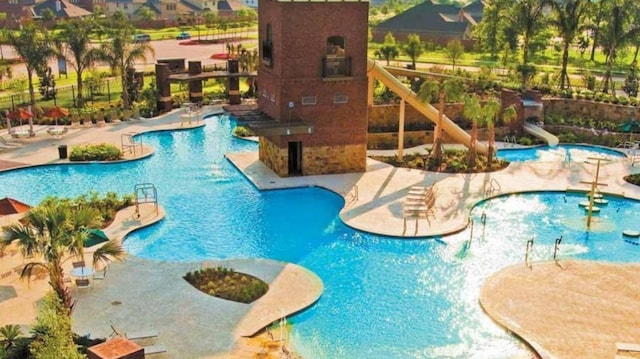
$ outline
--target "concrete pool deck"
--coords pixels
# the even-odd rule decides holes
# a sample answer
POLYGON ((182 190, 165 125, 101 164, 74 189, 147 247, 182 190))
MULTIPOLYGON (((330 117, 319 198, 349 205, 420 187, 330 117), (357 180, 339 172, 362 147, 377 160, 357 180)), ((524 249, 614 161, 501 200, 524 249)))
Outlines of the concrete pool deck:
MULTIPOLYGON (((256 152, 230 154, 226 157, 260 189, 318 186, 335 191, 346 199, 340 215, 347 225, 363 231, 407 238, 444 235, 462 230, 468 225, 468 213, 476 203, 490 197, 513 192, 587 190, 588 186, 579 182, 593 180, 596 165, 573 162, 514 163, 500 172, 473 174, 447 174, 397 168, 369 159, 366 173, 280 178, 258 161, 256 152), (405 225, 402 215, 402 202, 411 186, 436 184, 436 219, 411 221, 405 225)), ((93 336, 110 336, 109 319, 121 332, 154 329, 159 330, 158 344, 166 345, 169 350, 165 357, 206 357, 231 348, 238 335, 247 334, 283 313, 283 305, 291 294, 285 291, 269 300, 271 314, 261 321, 245 320, 247 311, 214 304, 216 298, 199 299, 203 294, 184 287, 185 283, 181 278, 186 270, 200 269, 202 263, 181 264, 160 262, 149 262, 130 256, 125 262, 112 264, 107 278, 85 293, 77 293, 80 300, 74 318, 74 328, 81 334, 89 333, 93 336), (99 306, 109 316, 97 316, 93 306, 99 306), (191 309, 191 300, 202 305, 191 309)), ((107 142, 120 146, 121 135, 126 133, 190 128, 202 125, 181 123, 178 110, 156 119, 127 122, 99 127, 74 129, 62 139, 54 139, 40 131, 35 138, 25 140, 21 148, 0 153, 0 168, 63 163, 67 161, 58 159, 57 146, 107 142)), ((18 294, 20 304, 7 305, 13 300, 0 302, 0 325, 9 323, 28 324, 35 316, 35 304, 48 288, 45 279, 30 287, 11 276, 11 282, 0 279, 0 285, 25 286, 18 294), (24 313, 20 321, 11 321, 5 314, 16 310, 24 313)), ((622 176, 632 172, 640 172, 640 168, 632 167, 627 160, 603 165, 600 172, 600 181, 609 184, 601 191, 640 200, 640 189, 623 181, 622 176)), ((247 269, 274 281, 279 277, 273 273, 284 273, 285 264, 265 264, 256 259, 255 266, 247 269)), ((0 259, 0 274, 24 263, 18 254, 0 259)), ((284 314, 300 310, 300 303, 293 303, 284 314)), ((246 352, 232 357, 252 357, 256 353, 246 352)), ((205 113, 221 112, 220 107, 206 109, 205 113)), ((558 305, 572 306, 559 299, 558 305)), ((293 301, 311 299, 295 297, 293 301)), ((258 317, 265 312, 257 311, 258 317)), ((640 316, 639 311, 632 316, 640 316)))

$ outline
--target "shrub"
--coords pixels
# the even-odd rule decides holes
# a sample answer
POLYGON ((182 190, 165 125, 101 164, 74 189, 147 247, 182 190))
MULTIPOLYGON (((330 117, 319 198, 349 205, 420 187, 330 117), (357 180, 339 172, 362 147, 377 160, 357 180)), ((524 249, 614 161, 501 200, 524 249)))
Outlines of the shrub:
POLYGON ((70 161, 114 161, 122 158, 122 153, 119 148, 111 144, 106 144, 102 144, 77 146, 71 149, 70 161))
POLYGON ((626 181, 635 185, 636 185, 640 186, 640 174, 634 174, 627 176, 624 178, 625 180, 626 181))
POLYGON ((255 136, 255 135, 248 127, 244 126, 236 126, 233 133, 235 137, 246 137, 255 136))
POLYGON ((221 267, 215 268, 206 268, 198 271, 185 273, 184 279, 203 293, 224 299, 244 303, 250 303, 263 296, 268 291, 268 285, 263 281, 248 274, 236 272, 232 269, 221 267))
POLYGON ((562 133, 557 136, 559 140, 559 142, 566 143, 576 143, 577 141, 577 137, 574 133, 566 132, 567 133, 562 133))
POLYGON ((528 137, 521 137, 518 141, 518 142, 520 145, 529 146, 533 144, 533 140, 528 137))

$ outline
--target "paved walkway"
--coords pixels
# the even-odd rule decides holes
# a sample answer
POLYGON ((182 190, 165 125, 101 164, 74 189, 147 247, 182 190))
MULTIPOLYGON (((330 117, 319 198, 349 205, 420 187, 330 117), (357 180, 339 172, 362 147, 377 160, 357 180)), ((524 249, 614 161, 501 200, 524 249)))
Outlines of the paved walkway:
MULTIPOLYGON (((203 356, 230 349, 236 335, 250 335, 280 316, 283 309, 290 314, 313 302, 322 289, 320 281, 302 268, 268 261, 224 262, 263 278, 278 288, 281 283, 300 283, 289 279, 303 277, 311 289, 307 292, 300 288, 295 290, 306 295, 295 296, 285 290, 280 295, 291 297, 290 303, 272 298, 263 301, 271 303, 268 310, 257 305, 240 307, 197 292, 180 278, 186 271, 200 268, 202 263, 152 263, 130 256, 126 262, 112 264, 106 281, 97 283, 87 293, 77 293, 79 301, 75 318, 78 332, 101 336, 110 335, 109 319, 121 332, 156 329, 161 333, 157 342, 170 348, 170 357, 192 353, 196 356, 203 356)), ((583 182, 594 178, 595 165, 582 162, 564 163, 560 162, 516 163, 499 172, 475 174, 447 174, 397 168, 369 159, 365 173, 285 178, 279 178, 257 159, 257 153, 237 153, 226 156, 260 189, 285 188, 303 186, 321 186, 341 194, 346 200, 340 215, 347 225, 364 231, 409 238, 442 235, 462 230, 467 225, 469 211, 477 202, 489 197, 512 192, 548 190, 587 190, 583 182), (416 185, 429 185, 436 183, 436 220, 405 223, 402 217, 402 202, 410 187, 416 185)), ((158 119, 121 123, 107 126, 75 129, 62 139, 54 139, 41 132, 34 138, 25 140, 22 148, 0 153, 0 163, 7 167, 29 165, 64 163, 58 156, 57 146, 106 142, 121 145, 121 135, 126 133, 199 127, 204 123, 181 124, 179 111, 174 111, 158 119)), ((640 200, 640 189, 623 181, 622 177, 631 172, 640 172, 640 168, 630 166, 627 160, 603 165, 599 180, 608 184, 602 191, 640 200)), ((0 322, 29 323, 24 321, 11 321, 10 311, 24 312, 29 321, 35 317, 34 304, 46 289, 46 280, 40 280, 40 291, 17 291, 19 301, 11 299, 0 303, 0 322)), ((106 231, 111 235, 120 238, 138 225, 127 213, 119 225, 106 231)), ((0 274, 13 268, 23 262, 18 253, 13 254, 0 260, 0 274)), ((204 112, 215 113, 220 108, 206 108, 204 112)), ((10 284, 18 285, 13 274, 10 284)))
POLYGON ((550 263, 533 263, 531 271, 522 264, 506 268, 488 278, 481 290, 479 301, 486 312, 496 321, 526 340, 544 358, 614 358, 617 353, 616 343, 640 343, 640 327, 637 322, 640 317, 640 292, 637 283, 640 273, 640 264, 621 265, 595 262, 560 261, 560 266, 550 263))
MULTIPOLYGON (((525 191, 587 191, 590 187, 580 182, 594 180, 596 164, 581 162, 532 162, 512 163, 507 169, 490 173, 456 174, 438 173, 394 167, 371 159, 367 161, 366 173, 281 178, 258 160, 258 153, 228 153, 228 158, 260 189, 269 189, 305 186, 320 186, 342 194, 345 199, 345 206, 339 215, 347 225, 363 231, 393 236, 410 238, 451 234, 462 230, 467 226, 469 213, 475 204, 484 199, 509 193, 525 191), (405 225, 402 211, 403 201, 412 186, 428 186, 435 183, 435 219, 408 220, 405 225)), ((640 187, 629 184, 622 178, 632 172, 640 172, 640 167, 632 167, 627 158, 601 166, 599 180, 609 186, 599 188, 604 192, 640 200, 640 187)))

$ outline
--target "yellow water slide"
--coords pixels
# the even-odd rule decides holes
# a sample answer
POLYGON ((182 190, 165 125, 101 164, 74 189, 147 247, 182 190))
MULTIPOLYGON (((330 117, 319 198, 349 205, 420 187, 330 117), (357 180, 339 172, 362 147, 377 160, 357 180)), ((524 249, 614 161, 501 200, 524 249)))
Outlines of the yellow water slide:
MULTIPOLYGON (((368 74, 379 80, 387 87, 410 105, 436 124, 438 123, 439 111, 431 105, 423 103, 414 92, 396 78, 381 66, 371 59, 368 59, 368 74)), ((451 138, 457 142, 469 147, 471 140, 471 136, 451 120, 447 116, 443 115, 442 120, 442 128, 451 138)), ((488 150, 486 145, 481 143, 477 143, 476 148, 479 153, 487 154, 488 150)))

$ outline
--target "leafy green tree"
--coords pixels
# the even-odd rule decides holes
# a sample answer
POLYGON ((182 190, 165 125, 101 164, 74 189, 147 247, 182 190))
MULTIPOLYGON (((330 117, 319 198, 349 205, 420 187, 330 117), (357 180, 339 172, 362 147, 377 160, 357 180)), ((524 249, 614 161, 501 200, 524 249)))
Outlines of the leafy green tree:
MULTIPOLYGON (((595 52, 596 48, 599 44, 600 34, 602 19, 605 13, 605 7, 609 2, 605 0, 598 0, 597 13, 590 12, 590 18, 593 18, 593 22, 588 26, 592 31, 593 35, 593 39, 591 51, 590 56, 590 61, 595 61, 595 52)), ((591 7, 592 11, 595 7, 591 7)))
MULTIPOLYGON (((0 45, 4 43, 6 40, 6 33, 7 29, 0 29, 0 45)), ((5 12, 0 12, 0 22, 4 22, 7 18, 7 13, 5 12)), ((4 60, 4 55, 3 53, 2 46, 0 46, 0 60, 4 60)))
MULTIPOLYGON (((2 245, 8 245, 15 242, 25 257, 41 258, 41 261, 28 262, 21 273, 21 278, 30 278, 34 270, 41 268, 48 272, 50 285, 64 307, 71 311, 72 307, 72 299, 64 280, 63 262, 73 256, 84 258, 84 242, 88 236, 88 229, 99 227, 102 221, 100 214, 96 209, 85 206, 78 206, 74 207, 55 202, 41 205, 32 209, 22 222, 15 223, 5 228, 6 235, 2 240, 2 245)), ((124 252, 118 243, 114 241, 109 241, 93 253, 93 263, 106 262, 123 258, 124 252)))
POLYGON ((403 45, 403 50, 406 55, 411 59, 412 65, 412 69, 416 70, 416 59, 422 55, 424 51, 424 45, 420 38, 419 34, 410 34, 407 37, 407 41, 403 45))
POLYGON ((129 86, 127 73, 130 69, 134 69, 134 63, 138 60, 146 60, 148 54, 154 54, 154 50, 148 42, 134 42, 132 38, 134 30, 131 26, 127 26, 111 30, 111 35, 112 41, 102 44, 98 57, 110 66, 113 72, 119 75, 121 80, 123 90, 122 93, 122 101, 123 109, 127 110, 130 109, 131 103, 130 96, 128 92, 129 86))
POLYGON ((64 306, 60 299, 50 293, 45 296, 37 317, 36 322, 33 327, 34 339, 30 346, 30 352, 34 359, 54 359, 58 358, 73 359, 80 359, 86 357, 78 352, 78 347, 74 344, 70 313, 68 308, 64 306))
POLYGON ((3 65, 5 66, 0 66, 0 89, 1 91, 4 87, 4 83, 6 79, 10 79, 14 76, 13 75, 12 69, 10 65, 3 65))
POLYGON ((156 14, 149 6, 145 5, 142 5, 136 12, 136 13, 142 20, 147 21, 152 21, 156 19, 156 14))
POLYGON ((375 56, 386 61, 387 67, 391 60, 396 58, 399 54, 398 46, 394 37, 392 33, 390 32, 385 35, 383 45, 379 49, 374 52, 375 56))
POLYGON ((444 114, 444 109, 446 101, 455 101, 461 98, 464 91, 463 83, 458 79, 439 79, 441 80, 426 79, 421 85, 417 93, 418 98, 425 103, 430 103, 436 97, 438 104, 438 121, 434 133, 433 145, 430 155, 430 159, 438 165, 442 162, 442 154, 443 136, 442 121, 444 114))
POLYGON ((576 37, 577 33, 583 29, 582 22, 584 16, 590 3, 589 0, 553 0, 551 4, 554 10, 554 16, 551 21, 553 25, 557 28, 562 41, 562 60, 560 76, 560 88, 571 87, 567 69, 569 57, 569 52, 570 46, 576 37))
MULTIPOLYGON (((48 32, 45 28, 36 24, 29 23, 17 32, 7 32, 7 38, 8 42, 14 49, 17 55, 23 59, 26 67, 30 102, 32 109, 36 109, 36 100, 34 86, 34 75, 46 69, 48 60, 55 54, 50 39, 48 32)), ((37 112, 33 110, 33 121, 37 116, 37 112)), ((33 132, 32 126, 29 131, 33 132)))
POLYGON ((619 49, 626 44, 640 33, 640 28, 632 23, 632 19, 631 12, 635 3, 633 0, 612 0, 613 2, 610 16, 607 23, 602 32, 602 42, 607 57, 606 64, 605 73, 603 77, 603 85, 602 92, 608 93, 610 88, 613 89, 613 81, 611 71, 619 49))
POLYGON ((474 28, 474 36, 478 41, 482 49, 489 52, 492 59, 496 59, 499 51, 502 46, 501 44, 502 40, 500 35, 504 29, 503 16, 510 3, 510 0, 489 0, 484 4, 482 21, 474 28))
POLYGON ((463 57, 465 51, 463 46, 457 38, 448 42, 445 50, 447 58, 451 61, 452 65, 452 70, 455 70, 455 66, 458 61, 463 57))
POLYGON ((55 99, 57 94, 55 78, 52 73, 51 67, 47 67, 45 71, 37 73, 40 79, 39 82, 39 91, 45 101, 46 100, 55 99))
POLYGON ((217 27, 216 24, 219 19, 217 12, 211 11, 209 11, 204 13, 203 17, 204 19, 205 27, 208 29, 206 37, 208 38, 209 34, 209 31, 214 29, 217 27))
POLYGON ((623 87, 623 91, 630 97, 637 97, 638 93, 638 88, 639 86, 637 72, 636 62, 634 61, 630 66, 629 71, 625 80, 623 87))
MULTIPOLYGON (((241 72, 247 72, 251 73, 257 70, 259 54, 257 49, 255 47, 252 51, 242 48, 238 59, 241 72)), ((248 96, 255 96, 256 90, 256 79, 253 77, 247 77, 247 84, 249 87, 248 96)))
POLYGON ((49 8, 46 8, 41 11, 40 16, 42 20, 45 24, 51 24, 56 18, 56 14, 53 10, 49 8))
POLYGON ((76 105, 80 108, 84 106, 83 91, 83 75, 85 70, 92 68, 99 58, 99 50, 91 46, 91 35, 97 26, 94 21, 87 19, 72 20, 62 23, 55 38, 56 46, 59 55, 65 58, 69 65, 74 68, 77 78, 76 82, 77 88, 77 100, 76 105))
POLYGON ((512 25, 516 31, 521 36, 522 46, 522 64, 528 64, 529 60, 530 41, 540 29, 542 24, 541 19, 543 15, 543 11, 545 4, 545 0, 515 0, 513 4, 510 7, 510 20, 512 20, 512 25))

